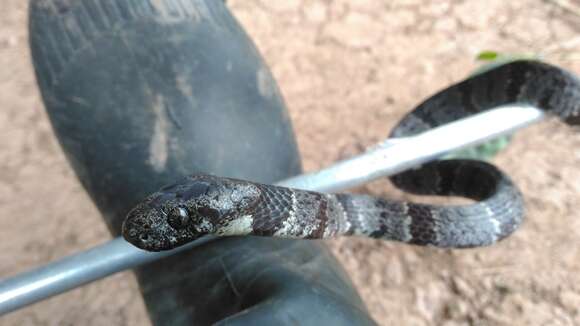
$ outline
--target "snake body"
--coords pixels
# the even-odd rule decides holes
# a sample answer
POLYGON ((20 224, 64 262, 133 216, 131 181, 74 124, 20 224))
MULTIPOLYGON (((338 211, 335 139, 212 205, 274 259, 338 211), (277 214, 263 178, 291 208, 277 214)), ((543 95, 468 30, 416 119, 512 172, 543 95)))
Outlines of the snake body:
MULTIPOLYGON (((465 197, 475 200, 472 204, 443 206, 397 201, 357 194, 325 194, 208 175, 189 176, 149 196, 129 213, 123 225, 123 234, 126 240, 140 248, 151 251, 168 250, 208 234, 224 236, 249 235, 307 239, 316 239, 347 235, 356 235, 420 245, 460 248, 490 245, 508 236, 520 226, 524 215, 523 199, 518 189, 507 176, 494 166, 484 162, 468 160, 447 160, 431 162, 415 169, 390 177, 394 184, 403 190, 418 194, 465 197)), ((533 105, 571 125, 580 125, 580 81, 572 74, 555 66, 535 61, 515 61, 477 75, 443 90, 425 101, 401 120, 391 133, 393 137, 409 136, 452 121, 503 105, 520 103, 533 105)))

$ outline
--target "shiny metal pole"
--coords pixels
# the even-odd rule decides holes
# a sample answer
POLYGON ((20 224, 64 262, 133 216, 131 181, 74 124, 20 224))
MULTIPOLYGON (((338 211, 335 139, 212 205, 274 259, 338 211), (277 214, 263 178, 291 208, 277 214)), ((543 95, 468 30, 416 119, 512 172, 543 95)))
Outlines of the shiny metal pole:
MULTIPOLYGON (((278 183, 283 186, 329 192, 342 190, 366 183, 376 178, 396 173, 440 157, 458 149, 482 143, 492 138, 507 134, 542 119, 543 113, 539 110, 530 106, 512 105, 490 111, 436 128, 412 137, 389 139, 364 153, 351 159, 339 162, 323 170, 290 178, 278 183)), ((206 237, 185 246, 170 251, 155 253, 147 252, 137 249, 120 238, 80 253, 69 256, 36 269, 8 278, 0 280, 0 315, 9 312, 118 272, 144 264, 191 248, 216 238, 206 237)))
POLYGON ((456 150, 471 146, 480 144, 491 139, 510 133, 542 119, 544 114, 539 109, 525 105, 511 105, 492 110, 444 125, 411 137, 388 139, 358 156, 337 163, 325 169, 291 178, 282 182, 283 185, 326 192, 332 192, 354 187, 378 178, 398 173, 410 168, 446 155, 456 150))

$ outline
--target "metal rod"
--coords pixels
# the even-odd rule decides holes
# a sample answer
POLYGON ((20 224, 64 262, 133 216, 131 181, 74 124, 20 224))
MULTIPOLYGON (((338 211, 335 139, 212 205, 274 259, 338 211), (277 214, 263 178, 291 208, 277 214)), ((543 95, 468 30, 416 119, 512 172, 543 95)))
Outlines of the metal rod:
POLYGON ((365 153, 350 159, 336 163, 330 167, 309 174, 305 174, 282 181, 282 185, 327 192, 332 192, 350 188, 366 183, 377 178, 397 173, 448 154, 453 151, 482 143, 489 140, 512 132, 542 119, 544 115, 542 111, 534 107, 525 105, 509 105, 441 126, 412 137, 388 139, 365 153))
MULTIPOLYGON (((341 190, 363 184, 376 178, 396 173, 432 160, 459 149, 484 142, 490 139, 509 133, 542 119, 543 113, 539 110, 530 106, 512 105, 484 113, 439 127, 412 137, 387 140, 363 154, 335 164, 328 168, 312 173, 305 174, 282 181, 276 184, 290 187, 328 192, 341 190)), ((207 237, 171 251, 156 253, 142 251, 125 242, 122 238, 117 238, 107 243, 48 264, 42 267, 0 281, 0 315, 7 313, 123 270, 131 268, 165 257, 215 239, 215 237, 207 237)))
POLYGON ((12 311, 41 300, 72 289, 123 270, 131 268, 183 251, 211 240, 216 237, 207 237, 171 251, 154 253, 137 249, 122 238, 118 237, 104 244, 97 246, 86 251, 69 256, 36 269, 23 273, 11 278, 0 281, 0 315, 12 311))

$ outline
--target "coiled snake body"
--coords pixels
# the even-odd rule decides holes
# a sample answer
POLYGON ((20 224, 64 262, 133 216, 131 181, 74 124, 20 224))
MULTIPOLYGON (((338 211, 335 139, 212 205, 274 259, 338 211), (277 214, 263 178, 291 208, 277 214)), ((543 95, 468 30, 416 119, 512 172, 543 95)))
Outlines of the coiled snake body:
MULTIPOLYGON (((445 206, 394 201, 364 195, 346 194, 324 194, 207 175, 190 176, 149 196, 129 213, 123 225, 123 234, 126 240, 140 248, 151 251, 168 250, 208 234, 223 235, 254 235, 293 238, 315 239, 344 235, 357 235, 422 245, 462 248, 489 245, 506 237, 520 226, 524 213, 521 193, 505 174, 489 163, 467 160, 447 160, 433 162, 392 177, 394 184, 404 190, 419 194, 468 197, 476 201, 472 204, 445 206)), ((554 66, 534 61, 516 61, 475 76, 445 89, 428 99, 407 115, 390 134, 396 137, 412 135, 446 123, 506 104, 519 103, 530 104, 558 117, 571 126, 580 124, 580 82, 573 74, 554 66)))

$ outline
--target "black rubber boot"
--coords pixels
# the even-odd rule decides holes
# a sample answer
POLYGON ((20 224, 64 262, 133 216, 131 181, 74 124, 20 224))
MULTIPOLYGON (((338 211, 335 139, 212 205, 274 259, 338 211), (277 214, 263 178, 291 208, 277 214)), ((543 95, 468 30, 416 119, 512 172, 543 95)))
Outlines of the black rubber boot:
MULTIPOLYGON (((32 0, 30 10, 30 40, 37 77, 54 130, 70 162, 82 183, 102 213, 112 234, 118 237, 124 216, 132 206, 149 193, 188 174, 200 172, 270 183, 301 172, 300 161, 290 122, 276 85, 254 46, 221 1, 209 0, 32 0)), ((373 323, 343 270, 324 246, 317 242, 280 240, 248 237, 221 239, 137 269, 136 273, 152 322, 157 325, 201 325, 215 323, 239 325, 361 325, 373 323)))

